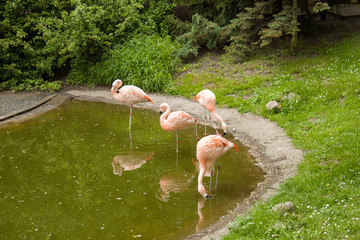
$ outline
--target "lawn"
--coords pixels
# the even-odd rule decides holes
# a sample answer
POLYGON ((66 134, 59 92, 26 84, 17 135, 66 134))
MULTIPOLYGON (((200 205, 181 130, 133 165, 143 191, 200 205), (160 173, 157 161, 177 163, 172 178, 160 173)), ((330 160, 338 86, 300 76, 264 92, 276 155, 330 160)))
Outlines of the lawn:
POLYGON ((360 85, 360 32, 335 39, 322 39, 315 44, 300 39, 301 47, 298 56, 289 56, 286 49, 265 49, 239 63, 232 63, 225 54, 206 53, 197 61, 183 65, 178 69, 179 73, 170 92, 174 94, 192 97, 203 88, 208 88, 216 94, 218 105, 236 108, 240 113, 250 112, 268 118, 281 126, 292 139, 295 146, 304 151, 304 160, 298 167, 297 175, 283 183, 279 192, 266 202, 259 202, 247 213, 231 224, 231 233, 223 239, 360 239, 360 85), (291 201, 296 205, 296 211, 291 213, 274 212, 271 207, 282 202, 291 201), (268 111, 265 107, 266 103, 274 100, 281 104, 281 109, 268 111))

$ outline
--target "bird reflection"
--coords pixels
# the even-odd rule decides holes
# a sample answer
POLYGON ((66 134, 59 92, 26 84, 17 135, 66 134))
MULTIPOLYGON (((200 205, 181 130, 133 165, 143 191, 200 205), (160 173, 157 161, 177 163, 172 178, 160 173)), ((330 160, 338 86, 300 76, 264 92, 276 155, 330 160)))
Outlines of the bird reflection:
POLYGON ((172 172, 164 175, 160 180, 159 184, 161 189, 161 192, 160 197, 157 198, 160 200, 166 202, 168 201, 170 197, 170 193, 177 193, 185 191, 186 189, 190 189, 190 187, 191 183, 195 176, 195 174, 194 173, 190 173, 187 171, 175 171, 177 172, 172 172))
POLYGON ((123 153, 125 154, 115 156, 112 163, 113 169, 113 174, 121 176, 123 171, 128 171, 133 170, 139 168, 154 156, 154 152, 147 153, 145 152, 129 152, 127 153, 123 153))
POLYGON ((204 213, 203 215, 202 209, 204 208, 206 199, 204 198, 200 198, 198 202, 198 205, 197 212, 199 216, 199 218, 198 222, 195 227, 197 232, 198 232, 205 228, 206 225, 205 220, 204 213))

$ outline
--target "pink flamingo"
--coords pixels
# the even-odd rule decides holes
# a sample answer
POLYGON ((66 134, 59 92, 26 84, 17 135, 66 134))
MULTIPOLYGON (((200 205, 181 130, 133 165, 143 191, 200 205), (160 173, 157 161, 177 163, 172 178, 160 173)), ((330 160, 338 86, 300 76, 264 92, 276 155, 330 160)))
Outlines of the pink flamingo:
MULTIPOLYGON (((160 123, 162 128, 166 131, 176 131, 176 144, 177 142, 176 152, 178 152, 178 131, 186 128, 190 125, 195 123, 195 127, 196 125, 196 119, 194 118, 189 114, 185 112, 181 111, 170 112, 170 108, 169 104, 163 102, 160 106, 160 114, 162 114, 160 118, 160 123)), ((197 127, 196 129, 196 137, 197 135, 197 127)))
MULTIPOLYGON (((197 100, 203 108, 204 106, 205 112, 205 135, 206 133, 206 118, 207 118, 206 114, 206 110, 210 111, 213 115, 221 124, 222 128, 224 131, 224 136, 227 132, 227 125, 216 111, 215 106, 216 102, 216 98, 215 94, 211 91, 207 89, 205 89, 201 91, 193 98, 193 100, 197 99, 197 100)), ((218 135, 218 133, 215 126, 215 129, 218 135)), ((211 119, 211 116, 209 116, 209 119, 211 119)))
POLYGON ((137 103, 150 101, 149 102, 153 103, 152 99, 141 89, 139 87, 131 85, 126 85, 122 87, 121 87, 123 83, 120 79, 118 79, 113 82, 111 90, 112 94, 117 101, 124 103, 128 103, 130 106, 130 112, 129 129, 131 129, 132 105, 137 103))
MULTIPOLYGON (((211 191, 211 181, 214 170, 215 164, 217 159, 227 152, 230 148, 234 148, 236 153, 238 149, 237 146, 233 143, 220 136, 216 135, 210 135, 202 138, 197 144, 197 157, 199 165, 198 186, 198 192, 204 197, 209 197, 206 192, 206 190, 203 184, 203 177, 205 176, 210 177, 210 193, 211 191)), ((216 187, 217 189, 218 170, 217 173, 215 189, 216 187)), ((219 171, 219 166, 218 169, 219 171)))

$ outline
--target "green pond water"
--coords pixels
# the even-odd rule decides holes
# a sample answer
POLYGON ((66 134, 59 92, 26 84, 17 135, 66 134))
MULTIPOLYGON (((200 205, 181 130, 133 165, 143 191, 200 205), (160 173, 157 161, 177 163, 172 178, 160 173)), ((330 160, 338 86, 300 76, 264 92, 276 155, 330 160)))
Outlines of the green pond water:
MULTIPOLYGON (((129 108, 125 106, 73 100, 66 103, 60 107, 22 123, 0 128, 1 145, 0 150, 0 239, 180 239, 192 234, 210 225, 235 207, 237 202, 249 195, 259 181, 263 181, 263 172, 255 165, 252 157, 243 146, 230 135, 226 136, 227 140, 234 141, 238 146, 240 151, 236 155, 233 149, 217 160, 220 165, 218 188, 212 199, 203 199, 197 191, 197 173, 192 160, 196 160, 196 143, 195 129, 193 126, 179 132, 179 154, 176 153, 176 136, 174 132, 165 132, 159 125, 159 112, 133 108, 133 115, 130 142, 129 121, 129 108)), ((204 178, 205 187, 209 190, 209 178, 204 178)), ((198 126, 199 135, 203 135, 204 127, 198 126)))

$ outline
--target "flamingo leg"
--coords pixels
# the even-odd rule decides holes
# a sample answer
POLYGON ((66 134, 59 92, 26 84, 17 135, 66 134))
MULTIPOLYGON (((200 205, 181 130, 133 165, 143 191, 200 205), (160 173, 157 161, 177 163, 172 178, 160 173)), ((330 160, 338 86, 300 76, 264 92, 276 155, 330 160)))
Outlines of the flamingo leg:
POLYGON ((198 136, 197 125, 197 121, 198 120, 194 119, 195 125, 196 134, 196 138, 199 142, 200 138, 198 136))
POLYGON ((214 170, 211 171, 210 182, 209 193, 211 193, 212 182, 212 178, 214 170))
POLYGON ((217 171, 216 178, 215 189, 217 190, 218 176, 220 168, 220 167, 217 163, 217 171))
POLYGON ((176 170, 178 166, 178 152, 176 152, 176 170))
POLYGON ((130 146, 130 151, 132 148, 132 140, 131 131, 131 127, 129 130, 130 146))
POLYGON ((206 122, 207 118, 206 112, 206 108, 204 108, 205 112, 205 131, 204 135, 208 134, 206 132, 206 124, 207 126, 206 122))
POLYGON ((178 154, 178 141, 179 143, 178 138, 178 134, 176 130, 176 151, 178 154))
POLYGON ((131 125, 132 111, 132 104, 130 104, 130 113, 129 124, 129 128, 131 131, 131 125))
POLYGON ((214 130, 215 128, 216 134, 216 135, 221 136, 219 132, 217 130, 217 125, 216 124, 211 117, 211 113, 210 112, 209 119, 211 120, 214 130))

